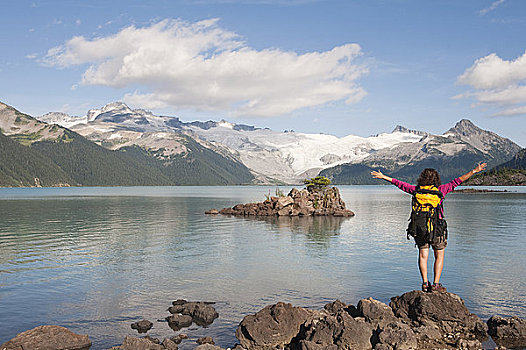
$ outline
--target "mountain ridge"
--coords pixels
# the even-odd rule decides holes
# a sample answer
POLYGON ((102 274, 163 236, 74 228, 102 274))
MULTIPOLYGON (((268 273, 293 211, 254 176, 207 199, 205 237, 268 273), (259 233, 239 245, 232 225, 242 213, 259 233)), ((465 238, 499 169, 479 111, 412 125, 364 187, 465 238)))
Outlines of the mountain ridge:
MULTIPOLYGON (((232 158, 227 158, 216 152, 210 150, 184 134, 178 135, 180 144, 186 144, 185 153, 172 151, 167 155, 163 153, 169 147, 170 143, 158 148, 155 154, 142 149, 138 152, 129 147, 122 150, 113 150, 93 142, 72 130, 55 124, 50 125, 21 112, 1 102, 0 107, 1 144, 2 149, 9 149, 11 153, 4 152, 0 158, 0 186, 49 186, 72 185, 102 186, 137 185, 186 185, 245 184, 253 181, 253 176, 247 168, 232 158), (20 162, 26 162, 27 166, 21 166, 20 162), (44 164, 37 159, 45 160, 44 164)), ((64 114, 57 117, 64 118, 70 117, 64 114)))
POLYGON ((510 159, 521 148, 510 140, 480 128, 467 119, 462 119, 441 135, 435 135, 424 131, 414 130, 398 125, 390 132, 367 137, 351 135, 340 137, 323 134, 309 134, 297 132, 280 132, 248 125, 230 123, 224 120, 184 122, 177 117, 157 116, 148 111, 132 109, 120 101, 99 108, 90 110, 85 117, 78 117, 79 123, 71 128, 95 142, 113 150, 134 145, 155 151, 171 139, 171 147, 165 147, 165 154, 180 152, 183 146, 178 145, 177 135, 184 135, 192 138, 205 147, 241 163, 250 169, 259 182, 268 182, 297 184, 306 178, 322 174, 342 183, 355 183, 356 178, 361 178, 361 184, 365 180, 362 175, 354 173, 351 169, 378 168, 400 176, 409 181, 415 178, 415 168, 430 166, 439 168, 446 179, 471 167, 473 162, 486 161, 493 167, 510 159))

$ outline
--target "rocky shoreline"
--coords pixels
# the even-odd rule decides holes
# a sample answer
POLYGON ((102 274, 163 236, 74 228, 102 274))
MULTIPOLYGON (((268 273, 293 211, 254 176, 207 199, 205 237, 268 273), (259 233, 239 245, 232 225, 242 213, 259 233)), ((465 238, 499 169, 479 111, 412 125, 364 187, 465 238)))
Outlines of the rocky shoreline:
POLYGON ((269 196, 265 201, 256 203, 239 204, 219 210, 213 209, 206 211, 205 214, 217 214, 241 216, 325 216, 350 217, 356 215, 350 210, 346 209, 346 206, 340 195, 338 188, 333 187, 320 189, 312 188, 299 190, 293 187, 287 196, 269 196))
MULTIPOLYGON (((239 342, 228 349, 237 350, 342 350, 354 349, 363 350, 458 349, 482 349, 482 344, 491 336, 498 350, 526 348, 526 320, 516 317, 505 318, 498 316, 493 316, 485 322, 468 310, 459 296, 451 293, 412 291, 392 298, 388 305, 371 298, 360 300, 356 306, 346 304, 338 300, 328 304, 321 310, 312 310, 281 302, 267 306, 253 315, 245 316, 237 328, 235 335, 239 342)), ((22 333, 0 346, 1 350, 44 349, 67 349, 76 350, 89 349, 91 345, 88 335, 78 335, 60 326, 40 326, 22 333)), ((172 329, 177 331, 195 322, 201 325, 211 324, 219 315, 210 302, 189 302, 180 299, 173 302, 169 310, 168 322, 177 323, 172 329), (185 324, 173 321, 184 316, 189 318, 185 324)), ((142 338, 127 336, 121 345, 111 348, 115 350, 177 350, 182 341, 189 338, 183 332, 162 341, 146 336, 142 338)), ((197 340, 195 350, 226 350, 214 344, 212 337, 206 336, 197 340)), ((146 319, 130 325, 140 332, 147 332, 154 324, 146 319)))

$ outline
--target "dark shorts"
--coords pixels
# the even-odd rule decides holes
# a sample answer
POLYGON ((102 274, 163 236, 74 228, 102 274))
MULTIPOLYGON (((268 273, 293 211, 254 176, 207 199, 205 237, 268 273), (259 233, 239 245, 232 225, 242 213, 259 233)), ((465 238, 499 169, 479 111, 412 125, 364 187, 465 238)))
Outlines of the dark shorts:
MULTIPOLYGON (((436 238, 431 244, 431 245, 434 250, 441 250, 446 248, 447 244, 447 239, 443 238, 436 238)), ((415 242, 418 248, 421 249, 428 249, 430 245, 429 243, 422 239, 418 236, 415 237, 415 242)))

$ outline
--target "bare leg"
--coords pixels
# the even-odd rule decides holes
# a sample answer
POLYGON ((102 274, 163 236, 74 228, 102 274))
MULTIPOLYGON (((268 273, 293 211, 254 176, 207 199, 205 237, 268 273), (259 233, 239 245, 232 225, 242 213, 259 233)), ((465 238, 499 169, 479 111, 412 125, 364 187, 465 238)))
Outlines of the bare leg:
POLYGON ((419 268, 423 283, 427 283, 428 280, 427 275, 427 263, 429 252, 429 248, 420 248, 419 251, 419 257, 418 262, 419 268))
POLYGON ((443 270, 444 260, 445 249, 437 250, 434 249, 435 262, 434 263, 434 283, 437 284, 439 283, 442 271, 443 270))

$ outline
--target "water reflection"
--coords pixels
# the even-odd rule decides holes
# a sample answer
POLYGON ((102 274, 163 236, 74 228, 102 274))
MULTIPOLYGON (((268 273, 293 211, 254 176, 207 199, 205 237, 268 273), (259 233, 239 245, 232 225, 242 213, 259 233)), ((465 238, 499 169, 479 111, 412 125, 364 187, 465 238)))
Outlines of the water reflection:
POLYGON ((341 234, 342 223, 352 218, 344 217, 320 216, 249 216, 243 218, 246 219, 260 221, 267 223, 274 231, 291 232, 298 234, 304 234, 309 241, 322 244, 329 244, 331 237, 341 234))

